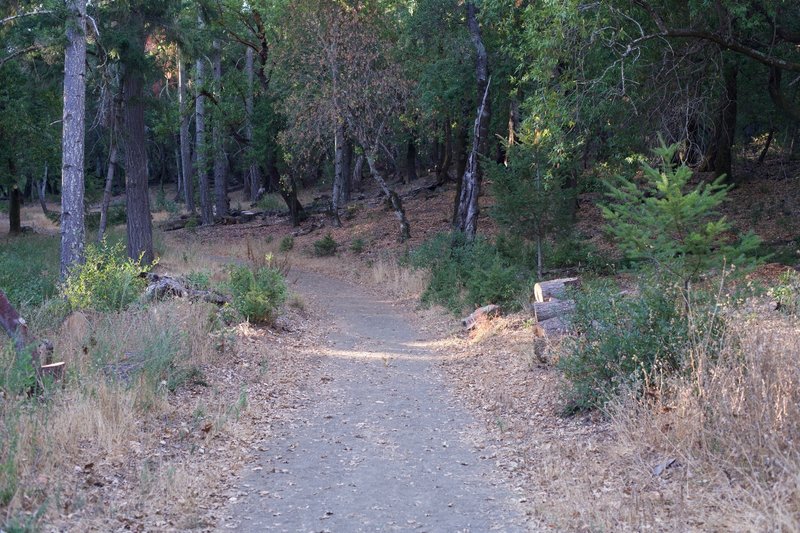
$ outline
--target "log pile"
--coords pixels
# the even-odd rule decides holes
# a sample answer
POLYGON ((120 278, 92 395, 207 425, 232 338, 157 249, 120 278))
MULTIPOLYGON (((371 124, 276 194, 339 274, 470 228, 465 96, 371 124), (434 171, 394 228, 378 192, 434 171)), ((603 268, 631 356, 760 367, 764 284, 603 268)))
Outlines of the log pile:
POLYGON ((533 303, 527 306, 528 311, 535 317, 536 323, 534 333, 538 338, 557 339, 571 331, 570 317, 575 310, 575 302, 569 298, 570 291, 580 287, 580 278, 574 277, 544 281, 534 284, 533 303))

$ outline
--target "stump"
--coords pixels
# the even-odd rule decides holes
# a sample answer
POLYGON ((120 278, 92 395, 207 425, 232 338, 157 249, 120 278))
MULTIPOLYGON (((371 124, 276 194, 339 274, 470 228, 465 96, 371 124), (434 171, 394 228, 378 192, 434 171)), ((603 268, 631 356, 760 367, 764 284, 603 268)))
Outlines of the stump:
POLYGON ((560 317, 555 317, 538 323, 534 327, 534 335, 537 337, 554 338, 558 338, 569 332, 570 328, 570 324, 564 319, 560 317))
POLYGON ((575 309, 575 303, 571 300, 565 300, 565 301, 553 299, 546 302, 537 302, 527 307, 529 310, 536 318, 537 322, 546 321, 556 317, 561 317, 572 314, 575 309))
POLYGON ((484 316, 488 316, 495 317, 500 315, 501 311, 500 307, 492 304, 477 309, 468 316, 461 320, 462 324, 468 331, 476 326, 479 319, 484 316))

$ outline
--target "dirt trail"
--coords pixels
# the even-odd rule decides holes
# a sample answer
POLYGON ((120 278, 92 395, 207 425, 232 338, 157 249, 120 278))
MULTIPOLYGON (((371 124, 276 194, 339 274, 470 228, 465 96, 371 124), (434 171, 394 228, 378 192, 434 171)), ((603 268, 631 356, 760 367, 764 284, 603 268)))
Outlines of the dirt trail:
POLYGON ((259 465, 253 465, 242 478, 238 488, 242 496, 225 514, 233 518, 220 525, 221 529, 260 531, 523 531, 527 529, 522 515, 515 507, 513 495, 496 477, 489 460, 481 459, 479 446, 467 438, 475 422, 449 393, 437 368, 434 354, 399 310, 356 286, 316 274, 292 272, 290 279, 298 278, 295 289, 328 313, 333 327, 316 375, 310 377, 317 398, 274 427, 264 443, 259 465))

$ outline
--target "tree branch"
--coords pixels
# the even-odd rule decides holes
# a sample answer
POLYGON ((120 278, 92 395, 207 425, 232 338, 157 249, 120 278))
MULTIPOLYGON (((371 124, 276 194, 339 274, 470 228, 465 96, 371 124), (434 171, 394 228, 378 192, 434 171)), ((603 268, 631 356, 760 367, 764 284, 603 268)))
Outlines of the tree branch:
POLYGON ((0 26, 4 25, 17 19, 36 15, 53 14, 53 11, 47 10, 40 10, 36 11, 28 12, 24 12, 11 16, 7 17, 3 19, 0 19, 0 26))
POLYGON ((0 60, 0 67, 4 66, 4 64, 10 61, 19 56, 39 49, 44 48, 44 46, 40 45, 31 45, 31 46, 21 49, 15 51, 0 60))

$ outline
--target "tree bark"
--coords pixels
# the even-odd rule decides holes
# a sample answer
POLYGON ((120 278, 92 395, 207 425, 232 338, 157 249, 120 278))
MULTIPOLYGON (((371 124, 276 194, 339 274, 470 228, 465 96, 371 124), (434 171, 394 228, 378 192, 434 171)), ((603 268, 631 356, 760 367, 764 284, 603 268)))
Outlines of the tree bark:
POLYGON ((190 214, 194 214, 196 210, 194 198, 193 175, 191 152, 191 142, 189 132, 190 119, 187 107, 187 82, 185 62, 180 51, 178 51, 178 72, 180 124, 179 129, 181 167, 183 178, 183 187, 185 206, 187 210, 190 214))
POLYGON ((297 227, 306 217, 304 209, 297 197, 296 186, 294 180, 290 177, 285 182, 281 178, 277 165, 272 158, 269 163, 268 173, 271 187, 278 191, 289 209, 293 227, 297 227))
MULTIPOLYGON (((214 165, 214 182, 216 217, 226 217, 229 213, 227 190, 227 157, 224 147, 224 138, 222 132, 223 113, 218 112, 213 123, 214 165)), ((218 39, 213 41, 213 73, 215 90, 221 95, 222 66, 221 55, 221 45, 218 39)))
POLYGON ((735 139, 737 112, 737 88, 738 66, 734 65, 727 65, 723 68, 724 90, 721 98, 715 143, 716 147, 713 163, 715 178, 725 174, 727 182, 732 184, 735 180, 732 168, 732 149, 735 139))
POLYGON ((113 189, 113 183, 116 167, 118 163, 118 144, 117 140, 118 134, 118 126, 121 121, 119 116, 121 104, 118 97, 115 97, 113 108, 109 134, 110 138, 109 154, 109 158, 101 205, 100 218, 97 241, 102 241, 107 227, 107 216, 113 189))
POLYGON ((372 176, 381 188, 389 200, 394 210, 400 225, 400 234, 399 238, 400 242, 404 242, 411 237, 410 230, 410 225, 407 219, 401 199, 394 190, 390 188, 378 169, 375 163, 374 155, 367 155, 366 158, 372 176))
POLYGON ((41 181, 37 186, 38 197, 43 213, 47 217, 49 217, 49 210, 46 201, 46 189, 48 180, 48 176, 49 170, 47 162, 45 162, 44 167, 44 173, 43 177, 41 181))
POLYGON ((246 125, 245 132, 248 145, 248 154, 250 162, 246 179, 247 186, 245 193, 252 203, 257 201, 258 192, 261 186, 262 179, 260 169, 255 156, 255 148, 253 145, 253 124, 254 102, 254 52, 252 48, 247 47, 246 52, 246 71, 247 85, 246 108, 246 125))
POLYGON ((568 321, 561 317, 554 317, 536 324, 533 329, 535 337, 542 337, 556 339, 568 333, 570 329, 570 325, 568 321))
POLYGON ((71 267, 84 261, 85 232, 84 219, 84 155, 85 133, 85 81, 86 59, 86 0, 70 0, 68 4, 69 18, 67 22, 64 79, 64 102, 62 124, 62 173, 60 274, 62 279, 66 277, 71 267))
POLYGON ((353 189, 360 191, 362 187, 363 167, 365 159, 363 155, 359 155, 356 159, 353 170, 353 174, 352 179, 353 189))
POLYGON ((343 194, 344 182, 347 178, 344 174, 344 154, 345 144, 344 123, 338 120, 334 130, 334 179, 331 197, 331 216, 333 224, 337 227, 341 227, 341 221, 339 217, 339 210, 344 202, 343 194))
POLYGON ((546 302, 534 302, 529 308, 536 318, 537 322, 542 322, 553 318, 566 316, 572 314, 575 309, 575 302, 571 300, 554 300, 556 299, 546 302))
POLYGON ((456 216, 456 230, 464 234, 468 242, 474 241, 477 233, 477 227, 479 212, 479 202, 481 179, 478 157, 481 140, 480 133, 485 116, 483 108, 488 98, 489 85, 487 83, 481 106, 478 111, 474 126, 473 144, 464 174, 461 181, 458 208, 456 216))
MULTIPOLYGON (((213 215, 209 185, 209 177, 207 165, 207 150, 205 126, 205 97, 203 93, 205 80, 204 69, 204 60, 202 56, 197 59, 195 80, 196 90, 195 108, 196 146, 196 170, 198 177, 197 183, 200 189, 200 208, 201 222, 204 226, 213 224, 213 215)), ((203 21, 199 18, 199 27, 203 29, 203 21)))
POLYGON ((415 142, 412 136, 407 143, 405 167, 405 173, 406 183, 408 184, 417 179, 416 157, 417 151, 415 142))
POLYGON ((17 185, 13 184, 10 189, 9 196, 9 219, 10 223, 9 228, 9 233, 15 235, 21 233, 21 213, 22 193, 17 185))
POLYGON ((481 116, 479 134, 479 149, 481 155, 486 155, 487 151, 488 137, 488 131, 491 113, 491 100, 484 97, 487 91, 489 83, 488 57, 486 49, 482 39, 480 26, 477 17, 477 9, 473 1, 466 1, 467 19, 467 23, 471 39, 476 51, 476 67, 477 93, 478 100, 480 107, 481 116))
MULTIPOLYGON (((140 257, 145 264, 151 264, 154 259, 152 237, 152 225, 149 201, 148 180, 148 164, 146 146, 146 136, 144 116, 144 82, 141 70, 131 65, 127 65, 123 77, 125 149, 127 228, 127 255, 137 261, 140 257)), ((140 45, 144 51, 144 41, 140 45)))

